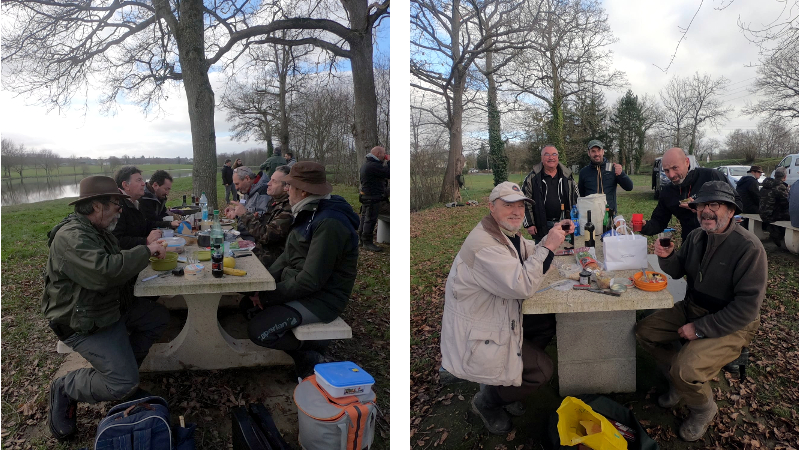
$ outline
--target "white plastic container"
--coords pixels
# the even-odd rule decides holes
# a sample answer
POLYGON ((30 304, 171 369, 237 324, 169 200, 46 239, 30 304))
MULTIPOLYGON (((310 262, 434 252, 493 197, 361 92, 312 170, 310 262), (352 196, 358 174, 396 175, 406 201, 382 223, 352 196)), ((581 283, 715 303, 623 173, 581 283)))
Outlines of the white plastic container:
POLYGON ((329 395, 336 398, 354 395, 366 395, 372 392, 371 386, 374 384, 374 378, 369 374, 357 365, 349 361, 317 364, 314 369, 317 382, 329 395))
POLYGON ((161 239, 167 243, 166 251, 170 252, 183 253, 186 242, 184 238, 180 237, 167 237, 161 239))

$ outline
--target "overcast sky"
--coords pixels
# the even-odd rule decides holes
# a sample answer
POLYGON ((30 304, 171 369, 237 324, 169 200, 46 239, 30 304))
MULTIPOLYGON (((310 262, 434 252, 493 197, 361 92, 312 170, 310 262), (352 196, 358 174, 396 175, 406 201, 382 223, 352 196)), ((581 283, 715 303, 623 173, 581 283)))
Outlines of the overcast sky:
MULTIPOLYGON (((119 106, 116 116, 102 115, 95 103, 90 103, 86 114, 77 109, 47 112, 47 108, 33 105, 33 99, 18 98, 4 89, 0 92, 0 135, 30 149, 49 149, 66 158, 72 155, 103 158, 126 155, 139 156, 192 157, 191 137, 186 99, 181 85, 162 105, 163 112, 158 115, 145 116, 141 109, 134 105, 119 106)), ((218 107, 215 112, 215 125, 218 153, 238 152, 255 147, 265 147, 264 143, 251 140, 247 142, 235 142, 230 139, 230 124, 225 119, 226 113, 218 107)), ((389 22, 388 18, 381 21, 377 36, 375 59, 382 55, 389 57, 389 22)), ((225 81, 219 73, 209 73, 218 104, 225 81)), ((90 95, 88 100, 92 102, 98 97, 90 95)), ((349 70, 349 64, 343 64, 344 70, 349 70)), ((84 101, 78 97, 76 103, 84 101)))
MULTIPOLYGON (((603 2, 608 15, 611 28, 619 40, 613 47, 615 68, 626 72, 632 90, 637 96, 647 93, 656 96, 673 75, 685 77, 697 72, 709 74, 713 79, 724 75, 732 83, 722 99, 736 110, 730 115, 731 120, 717 132, 709 129, 707 135, 721 137, 737 128, 754 129, 758 120, 739 116, 741 109, 748 102, 756 99, 746 89, 753 83, 757 68, 748 66, 758 64, 758 48, 747 40, 737 25, 739 17, 757 28, 780 18, 786 2, 772 0, 705 0, 684 0, 657 1, 651 0, 607 0, 603 2), (658 66, 666 69, 681 37, 681 27, 688 27, 691 21, 691 27, 677 51, 673 64, 665 74, 658 66)), ((610 105, 623 93, 608 92, 606 97, 610 105)), ((788 17, 789 12, 783 12, 783 18, 788 17)))

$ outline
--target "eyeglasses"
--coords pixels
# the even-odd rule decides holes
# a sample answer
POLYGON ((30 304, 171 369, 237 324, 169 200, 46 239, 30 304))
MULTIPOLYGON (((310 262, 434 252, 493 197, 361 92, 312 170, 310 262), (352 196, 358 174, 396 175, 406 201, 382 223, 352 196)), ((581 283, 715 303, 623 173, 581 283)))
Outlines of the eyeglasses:
POLYGON ((548 158, 556 158, 558 157, 558 153, 545 153, 544 152, 543 157, 548 158))
POLYGON ((699 211, 703 211, 706 207, 713 212, 717 211, 720 207, 721 204, 718 202, 711 202, 707 203, 697 203, 696 206, 696 210, 699 211))

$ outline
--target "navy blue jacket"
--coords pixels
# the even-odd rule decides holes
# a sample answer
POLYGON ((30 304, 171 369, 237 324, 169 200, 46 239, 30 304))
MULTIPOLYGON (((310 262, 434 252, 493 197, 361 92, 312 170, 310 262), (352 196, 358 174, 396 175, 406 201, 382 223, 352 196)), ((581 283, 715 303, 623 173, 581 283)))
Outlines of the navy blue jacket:
POLYGON ((633 188, 633 182, 624 171, 618 176, 613 171, 609 172, 605 170, 605 165, 609 161, 604 157, 602 163, 598 164, 593 162, 589 165, 580 170, 578 184, 579 193, 581 197, 598 193, 605 193, 606 197, 606 201, 612 211, 617 211, 616 194, 616 186, 618 185, 626 191, 631 191, 633 188), (598 175, 602 175, 602 184, 598 183, 598 175))
POLYGON ((360 191, 362 200, 382 200, 385 194, 386 182, 390 174, 388 161, 384 166, 383 161, 379 161, 371 154, 367 154, 365 163, 360 167, 360 191))
POLYGON ((759 214, 759 182, 752 176, 748 175, 741 177, 736 186, 736 190, 741 198, 743 209, 743 213, 748 214, 759 214))

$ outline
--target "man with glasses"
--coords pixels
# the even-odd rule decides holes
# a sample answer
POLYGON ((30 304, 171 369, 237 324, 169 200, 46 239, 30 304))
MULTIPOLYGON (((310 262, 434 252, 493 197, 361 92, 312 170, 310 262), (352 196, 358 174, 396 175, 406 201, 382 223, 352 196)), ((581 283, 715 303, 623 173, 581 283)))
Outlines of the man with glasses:
POLYGON ((680 427, 679 434, 685 441, 695 441, 702 438, 718 411, 708 380, 717 376, 721 368, 738 357, 742 348, 751 342, 759 325, 760 317, 759 312, 765 293, 767 278, 767 260, 765 251, 759 239, 736 223, 732 217, 741 211, 735 192, 727 181, 711 181, 704 184, 691 204, 700 226, 689 234, 677 252, 673 243, 663 248, 656 239, 655 253, 664 272, 676 279, 686 276, 687 286, 685 297, 670 309, 661 310, 641 320, 636 327, 636 337, 641 346, 653 356, 669 379, 669 391, 658 399, 659 405, 670 409, 683 400, 691 413, 680 427), (675 341, 682 341, 683 345, 676 351, 675 341))
POLYGON ((45 270, 45 285, 41 300, 43 313, 58 338, 87 360, 93 367, 75 370, 53 381, 49 394, 49 426, 54 438, 64 439, 75 433, 77 428, 76 413, 77 402, 96 403, 101 401, 120 400, 135 394, 139 383, 139 368, 153 343, 166 327, 170 315, 164 306, 133 295, 133 284, 138 273, 148 265, 150 256, 164 258, 165 248, 157 241, 127 250, 121 249, 116 238, 112 233, 120 216, 122 204, 129 196, 121 192, 112 178, 104 176, 90 176, 80 182, 80 198, 72 203, 75 212, 66 217, 48 233, 49 255, 45 270))
POLYGON ((538 242, 542 240, 553 226, 560 221, 562 204, 568 215, 573 205, 577 203, 578 189, 570 170, 559 162, 558 150, 552 145, 547 144, 541 151, 541 162, 535 165, 523 182, 522 189, 523 194, 534 201, 533 205, 525 203, 525 219, 523 225, 532 237, 538 242))
MULTIPOLYGON (((743 207, 742 212, 746 214, 759 214, 759 184, 758 180, 761 176, 763 172, 761 166, 755 165, 750 167, 745 176, 741 177, 736 186, 736 190, 740 197, 743 207)), ((746 229, 748 228, 748 219, 745 219, 740 225, 746 229)))
MULTIPOLYGON (((658 204, 651 214, 651 218, 642 226, 641 235, 656 235, 668 227, 672 216, 676 217, 681 225, 681 236, 684 241, 691 232, 700 226, 696 214, 689 205, 691 196, 695 196, 706 182, 713 181, 727 181, 726 177, 720 171, 713 169, 698 167, 691 169, 689 159, 683 150, 676 147, 666 151, 662 159, 662 168, 665 174, 670 179, 671 184, 664 186, 659 196, 658 204)), ((738 193, 734 192, 737 202, 741 202, 738 193)))

